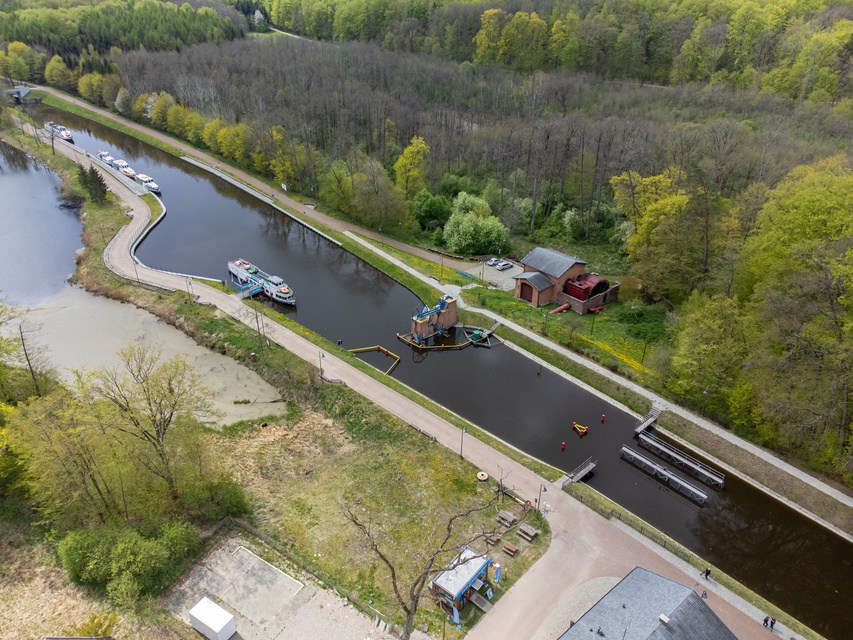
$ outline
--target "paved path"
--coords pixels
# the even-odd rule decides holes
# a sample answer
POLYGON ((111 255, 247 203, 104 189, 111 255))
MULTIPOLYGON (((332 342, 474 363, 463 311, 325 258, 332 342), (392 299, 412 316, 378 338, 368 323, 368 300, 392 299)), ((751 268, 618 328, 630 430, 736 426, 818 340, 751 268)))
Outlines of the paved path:
MULTIPOLYGON (((582 585, 596 578, 620 579, 638 565, 689 586, 696 582, 695 570, 677 562, 674 558, 608 521, 555 487, 550 487, 546 502, 550 507, 549 521, 552 529, 552 542, 547 552, 513 587, 469 635, 474 640, 500 638, 529 639, 549 618, 582 585)), ((446 447, 455 450, 460 438, 459 429, 328 352, 324 352, 323 369, 326 376, 344 381, 351 388, 407 423, 415 424, 432 434, 446 447)), ((124 184, 108 173, 103 173, 108 186, 133 212, 133 220, 114 237, 105 257, 116 271, 126 278, 176 290, 186 290, 186 278, 135 265, 129 248, 135 237, 147 224, 151 214, 147 205, 124 184)), ((546 480, 470 435, 465 444, 465 458, 494 477, 500 477, 520 495, 535 499, 546 480)), ((731 629, 742 638, 752 637, 759 633, 761 616, 716 584, 703 582, 697 590, 706 589, 711 594, 707 602, 731 629)), ((223 292, 196 281, 192 287, 198 299, 210 303, 254 329, 255 317, 242 302, 223 292)), ((268 338, 309 362, 318 363, 319 355, 317 346, 282 326, 263 318, 264 330, 268 338)), ((65 144, 58 144, 57 149, 67 154, 73 153, 65 144)))

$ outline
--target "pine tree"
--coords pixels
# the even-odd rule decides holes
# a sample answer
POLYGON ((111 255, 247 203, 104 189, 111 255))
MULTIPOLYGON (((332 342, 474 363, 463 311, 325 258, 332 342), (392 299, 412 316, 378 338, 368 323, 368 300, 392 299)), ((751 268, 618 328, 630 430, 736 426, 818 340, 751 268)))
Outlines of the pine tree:
POLYGON ((80 164, 78 164, 78 178, 80 182, 81 187, 88 190, 89 188, 89 175, 86 169, 80 164))
POLYGON ((90 196, 94 202, 101 203, 106 199, 107 190, 107 186, 101 175, 93 165, 89 168, 87 176, 88 182, 87 186, 89 191, 90 196))

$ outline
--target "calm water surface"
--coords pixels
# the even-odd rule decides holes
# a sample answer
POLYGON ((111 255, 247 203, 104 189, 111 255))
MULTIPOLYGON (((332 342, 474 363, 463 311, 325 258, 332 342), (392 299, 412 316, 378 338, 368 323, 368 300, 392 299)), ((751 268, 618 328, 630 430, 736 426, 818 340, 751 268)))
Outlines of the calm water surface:
MULTIPOLYGON (((321 238, 247 194, 174 157, 100 125, 62 112, 44 110, 45 118, 57 120, 74 131, 76 143, 91 153, 105 148, 160 184, 169 214, 136 253, 149 266, 227 280, 226 261, 241 257, 282 278, 295 290, 299 308, 275 307, 310 329, 349 348, 380 344, 403 357, 393 376, 532 455, 568 472, 591 455, 600 462, 588 484, 693 550, 827 637, 848 638, 853 621, 852 545, 732 476, 721 493, 707 488, 711 498, 701 507, 619 458, 621 443, 640 449, 632 437, 635 419, 505 347, 468 349, 456 352, 420 354, 395 341, 396 332, 408 332, 410 315, 421 303, 411 292, 365 262, 321 238), (591 427, 588 435, 581 440, 571 428, 572 421, 591 427), (601 413, 608 415, 602 426, 601 413)), ((373 352, 364 359, 384 371, 392 362, 373 352)))
POLYGON ((58 176, 23 153, 0 140, 0 275, 0 288, 10 304, 36 306, 65 287, 65 278, 75 271, 75 251, 83 246, 80 236, 82 228, 81 223, 75 212, 60 207, 60 180, 58 176))

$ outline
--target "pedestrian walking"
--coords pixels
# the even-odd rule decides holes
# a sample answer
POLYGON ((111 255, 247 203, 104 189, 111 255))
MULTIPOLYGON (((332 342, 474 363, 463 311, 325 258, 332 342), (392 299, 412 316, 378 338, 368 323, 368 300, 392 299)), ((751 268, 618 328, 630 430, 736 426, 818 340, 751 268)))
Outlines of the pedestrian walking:
POLYGON ((711 573, 711 569, 710 568, 706 568, 704 572, 704 576, 706 580, 708 580, 711 573))
POLYGON ((765 616, 763 623, 764 626, 767 627, 769 626, 770 616, 765 616))
POLYGON ((769 629, 770 627, 771 631, 774 629, 774 626, 776 622, 776 619, 771 617, 770 622, 769 629))

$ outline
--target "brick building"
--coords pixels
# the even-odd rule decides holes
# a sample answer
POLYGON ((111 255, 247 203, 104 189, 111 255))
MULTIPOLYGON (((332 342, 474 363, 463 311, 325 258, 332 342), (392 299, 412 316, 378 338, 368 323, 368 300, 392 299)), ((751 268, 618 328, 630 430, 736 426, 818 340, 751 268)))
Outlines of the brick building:
POLYGON ((586 262, 552 249, 537 247, 521 260, 525 272, 516 276, 515 297, 526 301, 537 307, 552 302, 558 305, 570 304, 572 309, 581 315, 592 309, 597 309, 618 298, 619 283, 610 284, 607 280, 594 273, 586 273, 586 262))

